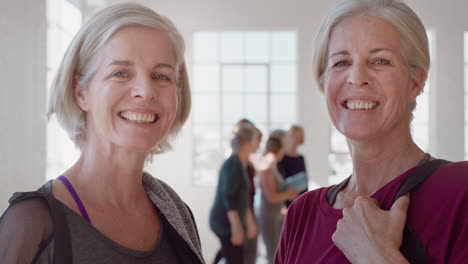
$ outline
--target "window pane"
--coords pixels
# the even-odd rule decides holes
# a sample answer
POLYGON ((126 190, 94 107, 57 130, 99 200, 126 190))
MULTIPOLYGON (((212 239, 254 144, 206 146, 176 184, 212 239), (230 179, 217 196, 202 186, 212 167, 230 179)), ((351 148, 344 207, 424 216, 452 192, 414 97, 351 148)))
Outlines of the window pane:
POLYGON ((196 123, 214 123, 219 122, 219 100, 217 95, 194 95, 194 112, 193 116, 196 123))
POLYGON ((202 93, 204 92, 217 93, 219 89, 220 82, 219 81, 219 64, 195 64, 193 71, 193 80, 194 92, 202 93))
POLYGON ((296 79, 296 64, 271 64, 271 71, 270 77, 271 91, 274 92, 286 92, 295 93, 297 84, 296 79))
POLYGON ((331 166, 331 174, 329 178, 328 184, 330 185, 337 184, 344 180, 344 179, 352 174, 352 161, 350 156, 349 153, 332 153, 330 154, 329 155, 329 163, 331 166))
POLYGON ((428 151, 429 140, 428 131, 428 125, 426 124, 413 124, 412 129, 412 136, 416 144, 423 150, 428 151))
POLYGON ((428 90, 425 90, 424 92, 417 97, 417 105, 414 111, 413 110, 414 119, 412 123, 415 124, 427 124, 429 120, 429 101, 428 90))
POLYGON ((341 152, 345 153, 349 152, 349 151, 345 136, 338 131, 334 126, 333 124, 330 124, 331 128, 331 151, 334 152, 341 152))
MULTIPOLYGON (((465 123, 467 123, 468 125, 468 93, 465 93, 465 98, 464 96, 465 104, 465 123)), ((467 139, 464 141, 468 141, 468 137, 467 139)))
POLYGON ((243 103, 243 99, 242 95, 225 95, 227 96, 223 96, 223 122, 226 123, 234 123, 238 121, 240 119, 244 117, 243 108, 244 110, 243 103))
POLYGON ((274 32, 272 35, 272 61, 277 62, 292 62, 296 61, 297 53, 296 32, 274 32))
POLYGON ((246 90, 244 90, 248 93, 257 93, 255 92, 265 93, 267 92, 268 80, 268 76, 267 67, 265 66, 246 66, 245 69, 246 86, 246 90))
POLYGON ((269 43, 270 39, 268 32, 246 32, 246 61, 250 63, 265 63, 269 61, 270 47, 269 43))
POLYGON ((244 61, 244 40, 242 32, 221 32, 221 62, 228 63, 239 63, 244 61))
POLYGON ((233 129, 234 127, 238 120, 235 120, 237 121, 233 123, 229 123, 225 122, 223 124, 223 128, 222 132, 223 132, 222 136, 224 140, 228 140, 232 139, 234 134, 233 133, 233 129))
POLYGON ((296 96, 294 95, 273 94, 271 97, 271 108, 270 110, 272 123, 292 123, 296 122, 296 111, 297 107, 296 96))
POLYGON ((218 43, 219 37, 218 33, 214 32, 194 32, 193 47, 193 52, 194 62, 214 62, 218 60, 219 56, 219 47, 218 43))
POLYGON ((263 95, 248 95, 245 97, 246 111, 246 117, 250 120, 255 123, 266 123, 267 121, 267 95, 265 94, 263 95))
POLYGON ((278 130, 278 129, 282 130, 287 131, 288 127, 289 128, 291 124, 290 122, 273 122, 275 123, 271 123, 270 128, 270 132, 272 132, 274 130, 278 130))
MULTIPOLYGON (((464 80, 465 82, 464 81, 465 86, 465 93, 468 93, 468 62, 466 62, 465 65, 465 72, 464 70, 465 76, 464 80)), ((467 51, 464 53, 468 53, 468 49, 467 51)))
POLYGON ((193 126, 194 144, 194 177, 193 179, 195 183, 204 184, 216 184, 216 181, 219 168, 223 160, 223 156, 220 150, 219 145, 220 140, 219 135, 219 126, 193 126))
POLYGON ((47 146, 48 150, 47 157, 47 179, 52 179, 57 177, 63 173, 66 169, 71 167, 78 159, 81 153, 78 149, 76 149, 74 144, 71 140, 68 135, 59 124, 57 120, 55 115, 53 115, 50 120, 47 124, 47 146))
POLYGON ((223 66, 222 69, 222 80, 223 94, 238 94, 242 92, 243 90, 244 83, 243 76, 243 67, 241 66, 223 66))

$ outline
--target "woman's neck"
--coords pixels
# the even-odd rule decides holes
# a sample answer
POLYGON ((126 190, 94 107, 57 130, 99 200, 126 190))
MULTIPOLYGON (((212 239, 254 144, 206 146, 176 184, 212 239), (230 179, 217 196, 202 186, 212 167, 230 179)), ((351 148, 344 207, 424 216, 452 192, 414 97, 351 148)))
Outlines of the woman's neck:
POLYGON ((234 154, 239 158, 239 159, 244 167, 246 168, 248 164, 248 160, 249 158, 250 152, 243 149, 240 149, 239 151, 234 154))
POLYGON ((143 169, 146 153, 131 153, 118 149, 114 149, 105 151, 94 149, 90 149, 85 147, 80 158, 64 175, 71 181, 73 185, 84 198, 88 204, 91 202, 99 206, 103 205, 118 208, 129 208, 133 207, 137 208, 142 199, 147 199, 142 182, 143 169))
POLYGON ((295 145, 291 145, 285 148, 285 154, 292 157, 296 157, 300 155, 299 154, 297 151, 297 147, 299 146, 295 145))
POLYGON ((377 144, 373 143, 368 144, 348 141, 353 161, 353 175, 348 185, 345 189, 355 195, 367 196, 368 197, 386 184, 413 167, 417 165, 419 161, 423 159, 425 154, 413 141, 409 135, 405 139, 391 140, 377 144))

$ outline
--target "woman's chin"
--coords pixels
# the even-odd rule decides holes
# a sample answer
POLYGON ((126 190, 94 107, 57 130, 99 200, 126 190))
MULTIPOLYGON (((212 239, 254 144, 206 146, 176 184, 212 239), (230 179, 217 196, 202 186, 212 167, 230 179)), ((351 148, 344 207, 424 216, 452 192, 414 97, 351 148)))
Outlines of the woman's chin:
POLYGON ((145 141, 147 142, 126 142, 126 143, 122 145, 122 147, 132 152, 137 152, 146 153, 146 154, 152 151, 160 142, 151 142, 145 141))

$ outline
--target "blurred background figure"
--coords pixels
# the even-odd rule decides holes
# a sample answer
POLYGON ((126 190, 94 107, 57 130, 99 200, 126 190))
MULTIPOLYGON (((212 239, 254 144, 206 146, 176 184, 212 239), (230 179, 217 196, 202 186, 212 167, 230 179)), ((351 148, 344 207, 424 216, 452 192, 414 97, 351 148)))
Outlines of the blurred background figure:
MULTIPOLYGON (((255 158, 255 153, 251 153, 247 162, 247 166, 246 170, 250 185, 249 196, 249 203, 250 207, 246 210, 251 210, 252 215, 254 215, 254 199, 256 192, 256 187, 255 180, 256 170, 253 163, 255 158)), ((245 247, 245 254, 244 259, 246 264, 255 264, 257 259, 258 237, 258 233, 257 231, 253 237, 247 239, 245 247)), ((238 121, 238 123, 234 126, 233 131, 234 136, 238 131, 241 126, 251 126, 255 128, 257 132, 257 146, 255 152, 257 152, 262 141, 263 133, 249 120, 244 118, 238 121)), ((256 216, 252 218, 256 221, 256 216)))
POLYGON ((275 253, 279 240, 283 218, 281 211, 285 201, 294 199, 298 194, 294 189, 290 188, 283 190, 284 180, 277 168, 279 159, 280 161, 284 154, 284 142, 285 132, 282 130, 274 130, 270 135, 266 143, 265 151, 261 163, 258 167, 259 182, 261 189, 260 207, 258 209, 258 219, 259 229, 265 244, 266 252, 266 256, 268 263, 273 263, 275 253))
POLYGON ((257 229, 251 207, 250 196, 251 187, 247 170, 249 155, 258 149, 258 129, 254 126, 250 124, 246 124, 234 129, 235 135, 231 141, 232 155, 225 161, 220 169, 215 199, 210 214, 210 227, 219 239, 221 244, 221 249, 215 257, 214 263, 218 263, 224 256, 227 264, 236 263, 244 263, 246 240, 256 237, 257 229))
MULTIPOLYGON (((292 125, 289 129, 286 134, 285 141, 285 152, 283 158, 278 163, 278 170, 285 180, 286 179, 299 173, 305 173, 307 179, 307 174, 304 157, 298 153, 298 147, 304 143, 304 130, 302 126, 296 125, 292 125)), ((292 200, 287 200, 285 203, 288 208, 292 201, 292 200)), ((308 190, 307 188, 300 193, 301 194, 308 190)))

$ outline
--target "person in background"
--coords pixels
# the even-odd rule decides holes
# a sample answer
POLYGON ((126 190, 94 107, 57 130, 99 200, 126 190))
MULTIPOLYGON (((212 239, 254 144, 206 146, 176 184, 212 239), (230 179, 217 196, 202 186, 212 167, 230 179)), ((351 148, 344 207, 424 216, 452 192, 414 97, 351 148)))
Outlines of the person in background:
POLYGON ((65 234, 53 232, 59 223, 51 221, 58 214, 64 215, 64 225, 68 230, 73 263, 204 263, 197 229, 190 209, 168 185, 144 171, 144 165, 156 155, 170 149, 172 140, 180 130, 188 117, 190 109, 190 91, 184 56, 184 41, 171 21, 148 8, 137 4, 118 4, 103 9, 88 20, 80 29, 66 51, 52 86, 49 104, 49 116, 55 114, 59 122, 81 152, 79 160, 59 177, 46 183, 39 191, 15 195, 11 201, 19 201, 8 208, 0 221, 0 263, 53 263, 56 246, 62 244, 56 238, 65 234), (38 196, 26 196, 38 193, 42 194, 58 205, 58 211, 52 214, 46 201, 38 196))
POLYGON ((251 125, 241 125, 237 130, 231 142, 232 154, 223 164, 220 169, 215 199, 210 214, 210 226, 212 230, 220 240, 221 248, 220 252, 216 255, 214 263, 218 263, 223 256, 228 264, 244 263, 245 257, 245 250, 246 240, 256 237, 257 229, 249 200, 250 187, 249 178, 246 171, 248 164, 249 155, 258 149, 258 138, 257 129, 251 125))
POLYGON ((284 146, 283 142, 285 133, 281 130, 276 130, 272 132, 267 140, 264 154, 261 163, 258 167, 259 181, 261 189, 261 194, 260 207, 258 210, 258 223, 261 235, 265 244, 266 250, 266 255, 268 263, 273 263, 274 257, 279 240, 283 219, 281 211, 285 201, 294 199, 298 194, 294 189, 290 188, 283 190, 284 180, 277 168, 278 162, 284 154, 284 146))
MULTIPOLYGON (((250 205, 248 210, 251 210, 251 214, 254 215, 254 220, 256 221, 254 206, 254 199, 256 192, 255 178, 256 174, 256 170, 254 165, 252 161, 252 153, 249 158, 247 168, 246 168, 249 179, 250 186, 249 199, 249 205, 250 205)), ((253 238, 248 238, 246 242, 245 251, 245 259, 244 264, 255 264, 257 259, 258 243, 258 230, 253 238)), ((255 152, 257 152, 260 146, 262 139, 263 135, 261 131, 251 122, 246 119, 241 119, 237 125, 238 126, 242 125, 242 124, 246 125, 250 125, 254 126, 257 132, 257 140, 256 138, 257 146, 255 152)))
POLYGON ((319 30, 314 49, 314 73, 320 89, 324 93, 329 114, 336 129, 346 137, 352 160, 353 168, 351 176, 338 185, 318 189, 302 195, 288 209, 275 262, 279 264, 314 263, 340 264, 347 263, 414 263, 453 264, 468 263, 468 161, 447 164, 426 153, 414 142, 411 132, 411 123, 418 95, 423 91, 430 64, 430 58, 427 35, 423 23, 407 5, 398 0, 342 0, 335 5, 326 17, 319 30), (427 177, 408 194, 398 195, 400 189, 416 179, 424 172, 427 177), (407 240, 409 234, 413 234, 412 240, 407 240), (427 171, 431 166, 436 171, 427 171))
MULTIPOLYGON (((296 125, 292 125, 289 129, 286 134, 285 141, 285 153, 283 157, 279 163, 278 161, 278 169, 281 175, 286 179, 301 172, 307 173, 306 169, 304 157, 298 153, 298 147, 304 143, 304 131, 303 127, 296 125)), ((288 200, 285 203, 288 208, 292 201, 288 200)), ((306 193, 308 189, 304 189, 300 194, 306 193)))
MULTIPOLYGON (((256 170, 254 165, 252 161, 252 155, 255 153, 252 153, 248 160, 246 169, 249 180, 250 185, 249 200, 249 206, 248 210, 251 210, 251 214, 255 217, 252 218, 256 221, 254 210, 254 198, 256 193, 255 178, 256 174, 256 170)), ((258 230, 253 238, 247 238, 245 245, 245 259, 244 263, 249 264, 255 264, 257 259, 258 243, 258 230)), ((257 134, 257 150, 254 152, 258 151, 260 145, 262 140, 263 134, 252 122, 247 119, 240 119, 237 123, 233 128, 233 135, 235 136, 239 130, 240 126, 251 126, 256 128, 257 134)), ((215 258, 215 262, 217 262, 223 257, 220 249, 215 258)))

